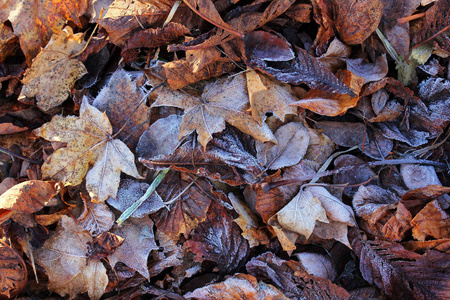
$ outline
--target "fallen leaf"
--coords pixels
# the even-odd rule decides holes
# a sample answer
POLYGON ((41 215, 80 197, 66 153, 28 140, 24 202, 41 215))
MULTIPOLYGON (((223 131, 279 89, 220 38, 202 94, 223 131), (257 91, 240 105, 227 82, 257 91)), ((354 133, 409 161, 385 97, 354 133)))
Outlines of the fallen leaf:
POLYGON ((276 141, 266 124, 261 125, 243 111, 248 102, 248 96, 245 81, 245 75, 240 74, 230 78, 224 79, 220 79, 213 83, 206 86, 200 98, 183 92, 180 92, 167 88, 160 90, 156 102, 152 104, 152 107, 167 106, 179 107, 185 110, 179 134, 179 139, 197 130, 200 144, 205 148, 209 141, 213 138, 211 134, 219 132, 225 129, 225 121, 242 131, 262 141, 276 141))
POLYGON ((383 0, 355 1, 351 2, 343 0, 333 2, 334 14, 334 24, 339 35, 342 41, 349 45, 361 44, 376 30, 382 17, 383 9, 383 0))
POLYGON ((261 124, 266 118, 265 114, 270 111, 284 123, 286 114, 296 114, 296 109, 290 106, 288 106, 298 100, 297 98, 293 96, 291 88, 289 85, 279 83, 270 78, 255 71, 251 70, 246 73, 247 84, 250 104, 252 112, 252 116, 261 124))
POLYGON ((270 143, 265 143, 257 142, 256 145, 258 159, 263 165, 272 170, 295 165, 301 160, 306 153, 309 143, 309 133, 307 128, 302 123, 296 122, 291 122, 280 127, 274 134, 279 144, 275 145, 270 143))
POLYGON ((31 67, 26 73, 22 81, 24 85, 22 89, 22 94, 27 97, 36 97, 37 105, 42 111, 47 111, 59 105, 67 99, 71 89, 77 80, 88 72, 82 62, 71 57, 79 54, 83 50, 85 43, 82 33, 73 34, 72 28, 68 26, 58 34, 53 35, 50 41, 46 46, 33 61, 31 67))
POLYGON ((257 217, 244 202, 239 199, 231 192, 228 197, 235 210, 239 215, 239 217, 233 220, 237 224, 238 224, 242 231, 242 235, 249 243, 250 248, 254 247, 260 244, 258 240, 259 235, 257 231, 258 227, 258 221, 257 217))
POLYGON ((359 146, 365 144, 368 138, 366 134, 365 126, 363 123, 347 122, 322 121, 316 123, 316 126, 321 129, 323 129, 324 134, 332 140, 336 144, 340 146, 348 147, 359 146))
POLYGON ((271 285, 266 284, 262 281, 258 282, 256 278, 250 275, 238 273, 222 282, 213 284, 208 286, 197 289, 184 295, 186 299, 216 300, 225 299, 248 299, 261 300, 268 299, 266 300, 276 299, 285 300, 289 299, 281 292, 271 285))
POLYGON ((35 130, 35 134, 48 140, 68 143, 67 147, 61 148, 54 152, 42 166, 43 178, 54 178, 60 180, 66 185, 79 185, 86 175, 86 187, 93 201, 103 202, 109 197, 116 197, 121 171, 136 178, 141 178, 134 163, 134 155, 123 142, 117 139, 112 139, 112 128, 108 118, 84 99, 81 106, 79 117, 71 116, 66 117, 58 116, 53 117, 52 121, 45 124, 40 128, 35 130), (93 168, 88 172, 89 166, 93 163, 93 168))
POLYGON ((336 269, 330 256, 326 256, 318 253, 306 252, 295 253, 294 255, 298 260, 305 271, 312 275, 330 280, 330 281, 334 281, 337 277, 337 273, 336 269))
POLYGON ((131 150, 135 148, 141 135, 149 126, 147 122, 149 117, 149 109, 146 105, 144 100, 146 96, 139 85, 145 84, 145 75, 142 73, 132 73, 119 69, 114 72, 107 85, 99 93, 92 104, 95 107, 106 114, 111 123, 114 132, 121 130, 117 138, 123 140, 127 138, 126 143, 131 150))
POLYGON ((343 83, 317 59, 313 57, 304 50, 297 47, 295 49, 295 56, 289 44, 271 33, 260 31, 256 31, 246 35, 244 39, 246 60, 247 65, 257 69, 272 76, 279 81, 297 85, 301 83, 305 83, 313 88, 319 88, 323 90, 338 93, 345 93, 354 96, 354 92, 349 87, 343 83), (286 59, 279 58, 274 61, 270 57, 268 60, 265 53, 277 53, 278 48, 286 49, 282 53, 286 53, 286 59), (264 44, 264 52, 257 48, 264 44), (279 44, 287 44, 280 48, 279 44))
POLYGON ((106 273, 106 269, 100 261, 90 259, 88 252, 89 245, 93 240, 90 234, 82 229, 72 218, 63 215, 56 231, 51 238, 46 241, 44 245, 36 251, 35 256, 37 263, 44 267, 49 277, 49 290, 56 292, 62 296, 68 295, 73 298, 80 294, 88 292, 90 299, 99 299, 105 291, 108 281, 108 277, 106 273))
POLYGON ((148 216, 141 218, 130 218, 121 226, 115 225, 110 231, 126 239, 123 244, 117 248, 115 252, 108 256, 110 264, 114 267, 119 262, 121 262, 132 268, 148 279, 150 278, 149 271, 147 267, 147 259, 150 252, 158 248, 154 239, 153 228, 153 223, 148 216))
MULTIPOLYGON (((351 171, 346 171, 338 173, 333 176, 333 184, 341 184, 358 185, 355 187, 344 188, 344 194, 350 197, 353 197, 359 187, 359 184, 367 182, 377 175, 367 166, 361 166, 352 169, 351 171)), ((346 166, 362 164, 365 162, 355 156, 347 154, 343 154, 336 158, 334 162, 335 168, 340 168, 346 166)))
POLYGON ((424 241, 429 236, 438 239, 450 238, 450 217, 441 206, 437 200, 433 200, 435 201, 430 202, 412 219, 411 224, 413 227, 412 232, 414 238, 420 241, 424 241))
POLYGON ((423 255, 408 251, 399 244, 385 241, 368 241, 362 236, 356 236, 351 243, 356 255, 360 258, 360 268, 363 278, 370 284, 374 284, 389 296, 404 299, 445 299, 450 291, 448 284, 450 277, 448 271, 450 267, 448 263, 449 259, 449 254, 445 254, 434 250, 429 250, 423 255))
POLYGON ((185 244, 196 256, 199 261, 207 260, 217 263, 217 267, 221 273, 228 273, 243 265, 249 253, 249 244, 242 236, 238 225, 233 222, 233 216, 220 204, 216 201, 212 201, 205 220, 199 224, 192 234, 192 238, 188 240, 185 244))
POLYGON ((384 236, 391 241, 398 242, 403 240, 407 231, 412 228, 411 224, 412 216, 410 211, 399 201, 395 215, 390 218, 383 227, 382 231, 384 236))
POLYGON ((27 270, 26 265, 20 254, 13 248, 7 244, 0 240, 0 296, 5 297, 11 299, 15 297, 25 288, 27 281, 27 270))
POLYGON ((8 56, 14 55, 19 48, 18 38, 14 33, 11 27, 6 25, 3 22, 0 26, 0 64, 4 64, 3 63, 8 56))
MULTIPOLYGON (((3 1, 0 5, 2 10, 0 17, 2 22, 9 20, 12 24, 15 33, 19 38, 22 51, 25 55, 27 64, 30 65, 33 58, 37 56, 41 49, 45 47, 53 34, 58 34, 67 22, 71 21, 80 27, 82 26, 79 17, 82 16, 88 7, 88 0, 83 0, 79 1, 73 0, 62 2, 55 0, 47 0, 40 2, 24 0, 18 1, 3 1)), ((58 52, 52 52, 52 57, 58 56, 58 52)))
POLYGON ((85 230, 90 232, 92 236, 96 236, 100 234, 108 231, 113 225, 115 220, 114 215, 105 203, 96 203, 90 202, 85 201, 84 211, 82 213, 77 219, 79 225, 85 230))
POLYGON ((387 75, 388 71, 388 65, 385 53, 377 57, 375 61, 372 63, 365 62, 362 58, 352 59, 345 59, 347 66, 347 70, 360 77, 364 77, 364 83, 374 82, 383 79, 387 75))
POLYGON ((306 190, 301 190, 294 198, 268 221, 270 224, 276 219, 282 227, 302 235, 307 239, 309 238, 313 231, 317 220, 324 223, 328 223, 326 212, 319 199, 310 192, 306 190))
POLYGON ((209 47, 211 48, 192 50, 186 50, 186 61, 190 64, 192 72, 196 73, 203 69, 207 66, 217 61, 230 62, 230 58, 226 57, 222 57, 222 53, 215 47, 209 47))
POLYGON ((344 114, 348 109, 356 106, 359 99, 359 94, 364 83, 364 78, 358 76, 349 71, 344 71, 340 70, 336 75, 336 77, 348 86, 356 96, 352 96, 348 94, 338 94, 334 92, 326 91, 315 89, 310 90, 302 99, 292 104, 300 107, 305 108, 322 115, 333 116, 344 114))
POLYGON ((415 189, 422 188, 429 185, 442 185, 438 177, 435 169, 431 166, 424 166, 416 164, 402 164, 400 168, 401 175, 404 182, 407 187, 412 190, 415 189))
POLYGON ((322 299, 326 300, 330 299, 348 299, 349 293, 342 288, 337 286, 327 279, 314 276, 307 273, 298 261, 290 260, 284 260, 279 258, 270 252, 266 252, 257 257, 252 258, 246 265, 247 271, 258 279, 268 283, 272 284, 285 294, 290 299, 300 300, 301 299, 322 299))

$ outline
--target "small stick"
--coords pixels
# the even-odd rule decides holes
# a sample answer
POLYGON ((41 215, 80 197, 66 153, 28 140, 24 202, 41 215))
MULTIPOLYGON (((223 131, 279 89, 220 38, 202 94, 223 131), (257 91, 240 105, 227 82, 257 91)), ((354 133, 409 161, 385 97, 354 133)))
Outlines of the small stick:
POLYGON ((43 163, 43 161, 39 161, 28 158, 18 154, 16 154, 12 152, 1 147, 0 148, 0 152, 2 152, 17 158, 22 160, 30 162, 35 164, 42 165, 43 163))
POLYGON ((405 159, 397 159, 378 161, 359 164, 349 166, 345 166, 337 169, 331 170, 309 175, 301 176, 295 179, 285 180, 278 181, 270 183, 264 183, 261 185, 264 192, 268 192, 270 189, 281 186, 286 185, 293 184, 313 179, 317 177, 323 177, 332 175, 351 170, 357 168, 366 166, 369 167, 388 165, 413 164, 421 164, 434 166, 445 170, 449 167, 446 164, 428 160, 412 159, 407 158, 405 159))
POLYGON ((413 20, 421 18, 426 16, 426 13, 424 12, 416 14, 407 17, 401 18, 398 19, 398 23, 401 24, 403 24, 413 20))

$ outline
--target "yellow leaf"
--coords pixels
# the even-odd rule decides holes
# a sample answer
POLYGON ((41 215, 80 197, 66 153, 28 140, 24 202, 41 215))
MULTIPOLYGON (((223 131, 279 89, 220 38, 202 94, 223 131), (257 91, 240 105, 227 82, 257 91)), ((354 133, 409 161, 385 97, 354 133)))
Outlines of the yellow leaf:
POLYGON ((121 171, 136 178, 140 177, 135 164, 134 155, 121 140, 111 138, 112 128, 106 115, 88 103, 83 99, 79 117, 73 116, 64 117, 56 116, 49 122, 34 131, 36 135, 48 140, 67 143, 67 147, 61 148, 54 152, 42 166, 43 178, 55 178, 67 185, 77 185, 81 183, 86 175, 86 187, 93 201, 101 202, 110 197, 116 197, 121 171), (88 172, 89 168, 93 163, 93 168, 88 172))

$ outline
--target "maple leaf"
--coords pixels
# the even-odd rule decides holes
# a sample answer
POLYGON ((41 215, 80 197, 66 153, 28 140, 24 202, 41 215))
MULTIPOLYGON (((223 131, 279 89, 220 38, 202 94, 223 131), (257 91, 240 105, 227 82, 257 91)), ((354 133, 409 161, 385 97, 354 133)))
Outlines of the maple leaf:
POLYGON ((104 293, 108 280, 106 269, 99 260, 92 259, 87 255, 88 251, 88 244, 92 243, 93 239, 91 235, 80 227, 76 223, 72 218, 66 216, 62 216, 61 222, 54 235, 46 241, 43 247, 39 248, 36 252, 36 261, 45 268, 49 278, 49 290, 57 292, 62 296, 69 294, 72 299, 79 294, 88 292, 90 299, 99 299, 104 293))
POLYGON ((245 75, 239 74, 230 78, 222 78, 206 86, 200 98, 182 91, 177 91, 167 88, 160 90, 156 102, 152 104, 152 107, 167 106, 179 107, 185 110, 179 134, 179 139, 197 130, 199 143, 205 148, 209 141, 213 138, 212 134, 219 132, 225 129, 225 121, 242 131, 264 142, 267 141, 276 142, 275 138, 269 128, 264 124, 260 124, 251 116, 246 114, 243 110, 248 103, 248 95, 245 80, 245 75))
POLYGON ((71 27, 67 27, 58 34, 53 35, 50 41, 33 62, 22 81, 24 85, 22 91, 22 95, 29 97, 36 97, 37 105, 41 110, 46 111, 59 105, 66 100, 76 80, 80 79, 87 71, 83 63, 76 59, 72 59, 71 57, 78 54, 83 48, 86 43, 83 38, 83 34, 73 34, 71 27))
POLYGON ((112 127, 106 115, 88 103, 85 97, 80 108, 80 117, 70 116, 66 117, 54 116, 52 120, 34 131, 35 134, 48 140, 67 143, 67 147, 61 148, 55 151, 42 166, 42 173, 44 178, 54 178, 62 182, 66 185, 77 185, 82 182, 86 174, 86 187, 93 201, 103 202, 109 197, 115 197, 117 193, 121 171, 136 178, 140 178, 134 159, 134 155, 123 142, 112 137, 112 127), (88 172, 90 164, 94 164, 93 168, 88 172))
MULTIPOLYGON (((14 29, 14 33, 19 37, 21 48, 25 55, 27 64, 30 65, 32 60, 48 42, 53 33, 58 33, 64 26, 67 22, 71 21, 80 27, 83 27, 78 17, 82 16, 88 7, 88 0, 70 0, 66 1, 52 0, 37 1, 35 0, 26 0, 12 1, 2 0, 0 3, 0 21, 3 22, 7 20, 11 22, 14 29)), ((52 54, 57 55, 57 53, 52 54)))

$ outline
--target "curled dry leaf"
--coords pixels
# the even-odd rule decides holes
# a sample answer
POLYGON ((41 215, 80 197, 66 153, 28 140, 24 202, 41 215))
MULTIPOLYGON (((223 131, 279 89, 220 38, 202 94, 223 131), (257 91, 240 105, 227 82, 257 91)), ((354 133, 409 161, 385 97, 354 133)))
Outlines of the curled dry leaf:
MULTIPOLYGON (((50 39, 52 34, 60 32, 66 23, 71 21, 81 28, 82 26, 79 17, 83 15, 88 7, 88 0, 72 0, 61 2, 57 0, 50 0, 38 3, 34 1, 26 0, 18 1, 1 1, 2 10, 0 17, 2 22, 9 20, 14 28, 14 32, 19 38, 22 50, 25 55, 27 64, 30 65, 32 60, 45 46, 50 39)), ((52 55, 59 55, 55 51, 52 55)))
POLYGON ((341 300, 350 298, 348 292, 334 284, 330 280, 314 276, 307 273, 298 261, 290 260, 284 260, 279 258, 272 253, 266 252, 254 258, 246 264, 247 271, 258 279, 268 283, 272 284, 283 292, 290 299, 298 300, 303 299, 308 299, 341 300))
POLYGON ((189 299, 210 300, 233 299, 275 300, 275 299, 284 300, 289 299, 280 291, 273 286, 257 280, 256 278, 250 275, 238 273, 222 282, 197 289, 184 295, 185 298, 189 299))
POLYGON ((74 85, 76 80, 80 79, 87 71, 83 63, 71 57, 79 54, 83 50, 85 43, 82 33, 73 34, 72 28, 68 26, 58 34, 54 34, 51 40, 33 62, 22 81, 24 85, 22 91, 22 95, 29 97, 36 97, 37 105, 41 110, 46 111, 59 105, 67 99, 71 89, 74 85))
POLYGON ((304 98, 292 104, 298 106, 305 108, 322 115, 333 116, 344 114, 348 109, 356 106, 359 99, 359 94, 364 83, 364 78, 358 76, 349 71, 345 71, 339 70, 335 77, 341 80, 353 91, 355 96, 352 96, 348 94, 337 94, 332 92, 315 89, 308 91, 304 98))
POLYGON ((121 226, 116 225, 112 228, 111 232, 125 238, 124 243, 118 247, 114 253, 108 256, 109 262, 113 268, 117 262, 121 262, 132 268, 148 279, 150 277, 148 268, 147 267, 147 259, 150 251, 158 249, 154 238, 153 227, 153 223, 147 215, 146 217, 138 219, 136 218, 130 218, 121 226))
POLYGON ((209 141, 213 138, 212 134, 219 132, 225 129, 225 121, 242 131, 262 141, 268 141, 275 142, 275 138, 265 123, 261 125, 243 111, 248 103, 248 96, 244 74, 241 74, 225 79, 220 79, 206 86, 200 98, 182 91, 175 91, 169 88, 162 88, 155 103, 151 107, 168 106, 178 107, 185 110, 179 134, 179 139, 197 130, 200 144, 205 148, 209 141))
POLYGON ((411 224, 413 227, 412 233, 414 238, 420 241, 424 241, 429 236, 438 239, 450 238, 450 217, 447 213, 441 206, 437 200, 434 200, 426 205, 416 216, 412 219, 411 224))
MULTIPOLYGON (((20 223, 25 226, 30 225, 28 222, 22 224, 20 214, 32 214, 42 209, 59 191, 60 187, 58 183, 54 181, 46 181, 32 180, 30 181, 26 181, 15 185, 9 189, 0 196, 0 210, 2 214, 8 214, 8 218, 13 218, 15 221, 20 223)), ((7 221, 2 217, 2 221, 7 221)))
POLYGON ((26 265, 20 254, 13 248, 7 244, 0 240, 0 296, 10 299, 14 298, 25 286, 27 282, 27 270, 26 265))
POLYGON ((121 171, 136 178, 140 178, 134 160, 134 155, 123 142, 117 139, 112 139, 112 127, 106 115, 88 103, 86 99, 82 100, 79 117, 71 116, 66 117, 54 116, 52 120, 34 131, 35 134, 48 140, 67 143, 67 147, 61 148, 54 152, 42 166, 43 178, 54 178, 60 180, 66 185, 77 185, 81 183, 86 175, 86 187, 93 201, 104 201, 109 197, 116 197, 121 171), (90 164, 94 164, 93 168, 88 172, 90 164))
POLYGON ((35 254, 37 263, 44 267, 49 277, 49 290, 56 292, 62 296, 68 295, 73 298, 80 294, 87 292, 91 299, 99 299, 105 291, 108 281, 108 277, 106 273, 106 269, 100 261, 91 259, 88 255, 89 244, 92 244, 93 239, 89 232, 85 231, 72 219, 66 216, 62 216, 59 226, 53 236, 45 242, 44 246, 38 249, 35 254))
POLYGON ((302 123, 296 122, 292 122, 280 127, 274 134, 278 142, 278 146, 273 144, 257 142, 256 145, 258 159, 263 165, 272 170, 276 170, 283 167, 292 166, 298 163, 303 157, 305 155, 309 145, 309 133, 307 128, 302 123))
POLYGON ((258 240, 258 234, 257 230, 259 226, 258 225, 258 219, 257 217, 244 202, 239 199, 231 192, 228 196, 235 210, 239 215, 239 217, 233 220, 237 224, 238 224, 242 231, 242 235, 249 243, 250 247, 256 246, 260 244, 258 240))
POLYGON ((295 253, 294 255, 299 261, 304 269, 310 274, 319 277, 327 279, 331 281, 335 280, 337 276, 337 272, 332 260, 331 260, 330 256, 326 256, 318 253, 306 252, 295 253))

